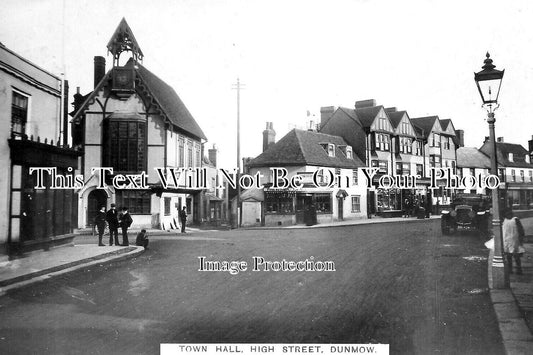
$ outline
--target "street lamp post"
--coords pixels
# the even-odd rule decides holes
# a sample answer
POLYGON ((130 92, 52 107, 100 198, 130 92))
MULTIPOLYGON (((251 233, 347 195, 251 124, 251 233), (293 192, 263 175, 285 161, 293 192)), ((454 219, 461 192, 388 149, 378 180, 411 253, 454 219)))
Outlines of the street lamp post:
MULTIPOLYGON (((502 80, 504 74, 504 70, 496 70, 489 53, 487 52, 482 71, 475 73, 475 81, 479 92, 483 102, 483 106, 487 109, 488 116, 487 121, 489 125, 489 138, 491 146, 491 173, 498 176, 497 151, 497 146, 495 136, 495 118, 494 111, 499 107, 498 100, 502 80)), ((489 286, 494 289, 501 289, 509 287, 509 277, 508 268, 504 262, 503 253, 503 239, 500 215, 500 210, 499 189, 492 189, 492 229, 494 236, 494 253, 492 263, 492 277, 489 286)))

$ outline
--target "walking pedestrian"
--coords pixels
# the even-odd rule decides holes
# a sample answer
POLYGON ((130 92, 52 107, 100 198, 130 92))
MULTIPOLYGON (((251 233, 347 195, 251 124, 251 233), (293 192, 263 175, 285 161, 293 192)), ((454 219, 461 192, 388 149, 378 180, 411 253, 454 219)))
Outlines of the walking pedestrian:
POLYGON ((432 207, 432 197, 429 195, 428 194, 426 201, 426 205, 425 218, 430 218, 430 215, 432 207))
POLYGON ((504 253, 506 257, 510 272, 511 273, 513 272, 512 263, 514 257, 516 267, 516 274, 522 274, 521 257, 525 251, 523 246, 524 230, 520 221, 517 217, 513 217, 513 213, 511 209, 507 209, 504 214, 504 220, 502 226, 504 253))
POLYGON ((410 202, 409 198, 405 198, 404 203, 402 217, 404 217, 406 218, 410 217, 410 202))
POLYGON ((187 213, 186 206, 184 206, 182 210, 180 212, 181 230, 181 233, 186 233, 185 229, 187 217, 187 213))
POLYGON ((131 225, 133 222, 132 218, 128 212, 128 208, 127 207, 123 207, 122 212, 119 216, 119 224, 122 230, 122 235, 123 239, 122 246, 127 246, 129 245, 128 234, 128 229, 131 225))
POLYGON ((98 212, 97 213, 95 217, 94 223, 98 231, 98 237, 99 241, 98 242, 98 246, 105 246, 102 241, 102 240, 106 225, 106 217, 105 206, 102 206, 98 212))
POLYGON ((113 239, 115 244, 115 245, 119 246, 118 231, 119 224, 118 219, 118 213, 116 210, 116 205, 112 202, 110 210, 107 211, 106 216, 106 220, 108 224, 109 228, 110 235, 109 240, 109 245, 112 246, 113 244, 113 239))
POLYGON ((136 245, 138 246, 142 246, 146 249, 148 249, 148 245, 149 241, 148 237, 146 235, 146 229, 142 229, 141 232, 138 233, 136 240, 136 245))

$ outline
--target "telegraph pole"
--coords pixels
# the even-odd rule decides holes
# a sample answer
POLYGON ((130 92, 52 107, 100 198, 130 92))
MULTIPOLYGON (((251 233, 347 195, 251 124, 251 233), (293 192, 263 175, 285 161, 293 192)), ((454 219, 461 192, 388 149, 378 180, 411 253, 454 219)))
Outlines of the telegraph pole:
POLYGON ((240 192, 241 190, 239 182, 241 172, 240 163, 241 158, 240 157, 240 90, 244 88, 245 85, 241 83, 238 77, 236 84, 233 84, 232 89, 237 90, 237 174, 236 178, 237 182, 237 201, 236 199, 237 211, 236 217, 237 219, 236 224, 236 228, 240 227, 241 220, 240 197, 240 192))

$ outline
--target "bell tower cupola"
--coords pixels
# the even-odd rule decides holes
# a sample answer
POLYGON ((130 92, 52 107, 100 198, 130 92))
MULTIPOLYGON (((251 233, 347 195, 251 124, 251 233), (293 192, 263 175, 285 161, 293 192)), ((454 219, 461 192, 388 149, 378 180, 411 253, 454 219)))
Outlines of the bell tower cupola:
POLYGON ((135 69, 140 60, 142 63, 143 54, 135 38, 131 29, 123 17, 121 21, 107 45, 108 50, 113 56, 112 81, 112 90, 120 99, 127 99, 135 90, 135 69), (124 64, 120 65, 120 55, 125 52, 131 52, 131 55, 124 64))
POLYGON ((136 63, 140 61, 142 64, 143 53, 135 38, 131 29, 123 17, 107 45, 108 52, 113 55, 113 67, 117 67, 121 64, 119 64, 120 55, 124 52, 131 52, 133 60, 136 63))

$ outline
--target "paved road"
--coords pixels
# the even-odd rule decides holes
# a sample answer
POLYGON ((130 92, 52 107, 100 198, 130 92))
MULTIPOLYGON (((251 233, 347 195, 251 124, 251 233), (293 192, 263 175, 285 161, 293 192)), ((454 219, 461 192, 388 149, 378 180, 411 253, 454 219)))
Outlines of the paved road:
POLYGON ((156 354, 161 342, 236 342, 389 343, 393 354, 427 354, 431 353, 500 354, 504 352, 487 288, 487 252, 477 234, 441 237, 438 220, 398 224, 380 224, 304 230, 232 231, 159 238, 151 241, 151 248, 138 258, 78 271, 0 296, 0 353, 77 354, 156 354), (253 256, 261 256, 268 260, 303 260, 310 259, 335 262, 336 272, 254 272, 250 270, 253 256), (248 270, 232 276, 227 272, 199 272, 198 256, 204 256, 209 260, 248 261, 248 270))

